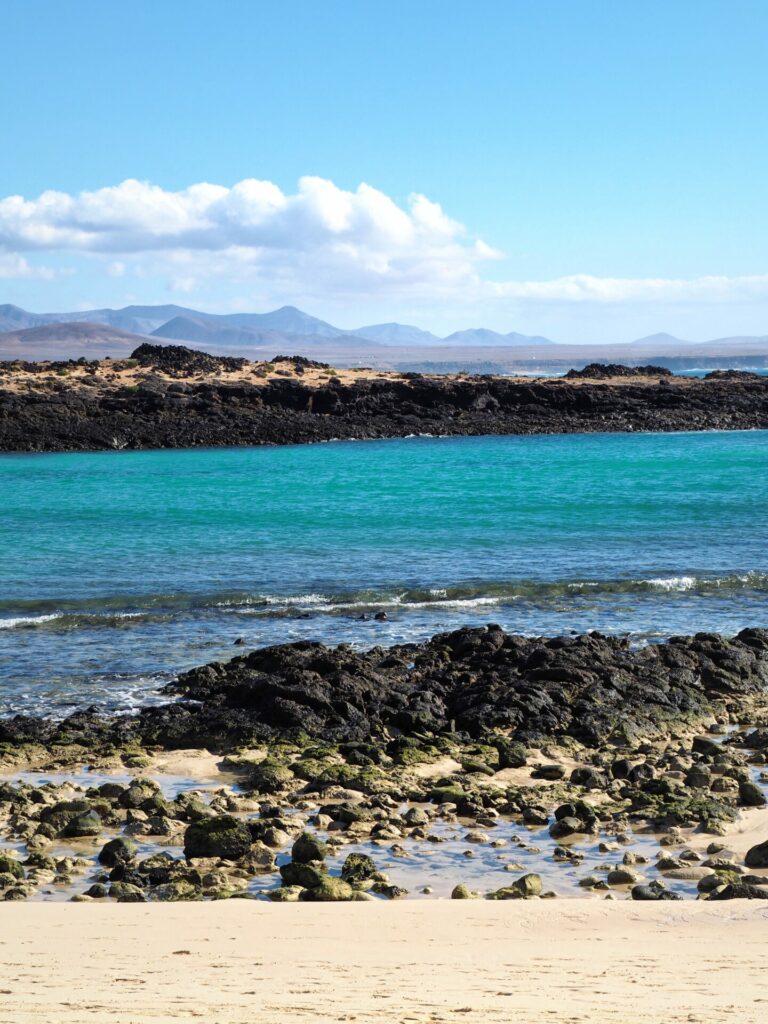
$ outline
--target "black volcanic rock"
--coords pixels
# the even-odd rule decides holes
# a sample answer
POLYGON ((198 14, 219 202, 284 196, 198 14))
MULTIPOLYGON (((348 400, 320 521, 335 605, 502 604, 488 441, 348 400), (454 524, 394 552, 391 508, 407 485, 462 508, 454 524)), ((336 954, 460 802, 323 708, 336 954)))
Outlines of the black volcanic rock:
POLYGON ((515 741, 570 736, 594 748, 608 740, 629 741, 711 714, 714 700, 737 700, 764 691, 768 683, 768 631, 749 629, 729 639, 711 633, 673 639, 635 650, 623 639, 594 633, 564 638, 529 638, 507 634, 495 625, 436 635, 424 643, 360 651, 305 641, 260 649, 226 663, 213 663, 183 674, 165 692, 177 702, 145 709, 133 718, 100 719, 88 710, 57 724, 20 716, 0 722, 0 742, 57 744, 141 741, 166 747, 205 747, 222 751, 248 741, 307 735, 330 742, 376 742, 398 733, 401 737, 456 733, 476 738, 501 729, 515 741))
POLYGON ((335 377, 312 386, 295 377, 228 379, 225 371, 241 368, 242 360, 211 356, 179 346, 157 346, 147 343, 135 350, 133 357, 153 371, 152 380, 125 388, 118 382, 97 388, 58 382, 47 390, 13 388, 14 364, 0 366, 0 451, 48 451, 236 446, 397 437, 419 434, 463 436, 516 434, 768 428, 768 379, 680 380, 657 368, 661 383, 642 381, 611 384, 559 380, 537 381, 490 377, 466 378, 407 375, 357 379, 347 384, 335 377), (220 378, 184 381, 186 388, 173 387, 175 381, 199 373, 219 374, 220 378), (170 378, 161 387, 161 373, 170 378))
POLYGON ((246 365, 247 360, 233 357, 215 356, 179 345, 161 345, 146 342, 140 345, 131 353, 131 358, 136 360, 141 366, 154 368, 167 373, 211 373, 221 369, 237 370, 246 365))
POLYGON ((745 381, 762 379, 760 374, 744 370, 736 369, 716 369, 705 374, 705 380, 740 380, 745 381))
POLYGON ((653 377, 670 377, 673 373, 667 368, 653 365, 635 366, 630 366, 619 364, 590 363, 581 370, 571 369, 565 374, 565 379, 604 379, 620 377, 648 376, 653 377))

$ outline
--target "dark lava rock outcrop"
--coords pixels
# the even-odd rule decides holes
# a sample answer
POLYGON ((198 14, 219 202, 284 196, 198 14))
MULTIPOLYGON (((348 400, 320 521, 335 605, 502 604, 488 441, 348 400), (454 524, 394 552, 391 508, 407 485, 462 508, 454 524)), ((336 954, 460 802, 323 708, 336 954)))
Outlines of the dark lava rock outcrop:
MULTIPOLYGON (((236 446, 315 442, 336 439, 368 439, 414 435, 479 435, 768 428, 768 378, 696 380, 671 377, 661 368, 647 368, 658 381, 638 376, 637 368, 622 383, 596 383, 584 380, 534 381, 494 377, 429 377, 416 374, 362 377, 343 383, 330 372, 320 383, 304 383, 306 363, 296 363, 287 376, 227 379, 227 359, 176 347, 145 344, 133 354, 148 374, 139 384, 125 386, 116 381, 100 387, 61 381, 47 389, 12 387, 13 368, 8 363, 0 380, 0 451, 48 451, 236 446), (213 376, 202 380, 196 371, 213 376)), ((598 373, 594 366, 576 375, 598 373)))
POLYGON ((307 641, 259 649, 224 664, 214 663, 183 674, 167 690, 181 699, 159 707, 145 708, 138 716, 102 719, 86 710, 58 724, 20 716, 0 722, 0 742, 57 744, 140 741, 170 747, 207 747, 221 751, 251 740, 307 736, 335 743, 452 733, 476 738, 501 729, 517 740, 570 736, 592 747, 608 741, 629 742, 711 713, 715 702, 735 703, 768 687, 768 630, 746 629, 730 640, 714 633, 672 638, 663 643, 632 649, 625 639, 597 634, 547 639, 509 635, 496 625, 436 635, 427 642, 359 652, 344 645, 334 648, 307 641))
POLYGON ((595 380, 622 377, 633 377, 637 376, 654 377, 672 377, 672 372, 667 368, 653 365, 629 366, 622 364, 613 364, 591 363, 580 370, 570 369, 565 375, 565 379, 590 379, 595 380))
POLYGON ((164 345, 149 343, 144 343, 134 350, 131 357, 144 367, 152 367, 163 372, 174 374, 211 373, 223 369, 237 370, 246 365, 247 360, 243 358, 215 356, 179 345, 164 345))

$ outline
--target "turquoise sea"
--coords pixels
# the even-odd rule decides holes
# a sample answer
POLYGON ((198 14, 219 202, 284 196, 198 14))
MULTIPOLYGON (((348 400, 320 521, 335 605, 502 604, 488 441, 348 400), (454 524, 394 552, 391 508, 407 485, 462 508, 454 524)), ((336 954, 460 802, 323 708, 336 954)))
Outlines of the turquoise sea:
POLYGON ((591 630, 631 634, 636 643, 696 630, 734 632, 747 625, 768 625, 768 431, 715 433, 409 439, 270 448, 0 456, 0 715, 17 712, 61 714, 93 704, 118 710, 158 699, 157 688, 183 668, 238 654, 237 637, 249 647, 304 638, 369 646, 424 638, 437 631, 492 621, 528 635, 591 630))

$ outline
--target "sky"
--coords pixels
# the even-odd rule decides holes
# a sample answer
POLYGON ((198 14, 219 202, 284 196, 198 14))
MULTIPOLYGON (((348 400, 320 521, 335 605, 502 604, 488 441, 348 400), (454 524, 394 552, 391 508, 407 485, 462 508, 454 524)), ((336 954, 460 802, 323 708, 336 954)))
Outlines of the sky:
POLYGON ((151 0, 119 4, 88 0, 4 0, 0 100, 3 158, 0 162, 0 299, 40 312, 167 302, 213 311, 264 311, 289 303, 346 328, 387 321, 412 323, 440 334, 475 326, 537 334, 565 342, 622 342, 663 330, 689 340, 768 333, 768 61, 768 4, 763 0, 498 0, 357 0, 151 0))

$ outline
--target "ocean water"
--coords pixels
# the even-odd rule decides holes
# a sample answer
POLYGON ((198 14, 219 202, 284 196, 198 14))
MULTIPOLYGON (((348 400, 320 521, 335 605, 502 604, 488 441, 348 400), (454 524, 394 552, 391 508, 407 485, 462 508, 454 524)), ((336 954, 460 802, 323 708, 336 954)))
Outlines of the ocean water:
POLYGON ((437 631, 496 621, 511 631, 537 635, 594 629, 629 634, 638 644, 697 629, 732 633, 747 625, 768 626, 768 431, 479 438, 422 438, 270 448, 0 456, 0 715, 21 711, 58 715, 93 704, 119 712, 160 698, 157 689, 184 668, 243 652, 233 641, 243 637, 247 647, 308 638, 363 647, 425 638, 437 631))

